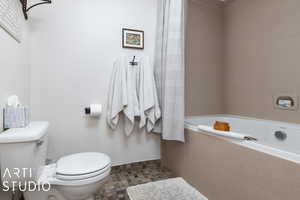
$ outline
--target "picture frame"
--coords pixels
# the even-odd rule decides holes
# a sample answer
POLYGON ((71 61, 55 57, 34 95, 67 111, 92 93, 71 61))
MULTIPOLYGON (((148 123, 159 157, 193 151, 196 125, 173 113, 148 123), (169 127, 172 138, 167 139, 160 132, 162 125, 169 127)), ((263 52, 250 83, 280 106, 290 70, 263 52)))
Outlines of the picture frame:
POLYGON ((141 30, 137 30, 133 29, 123 28, 122 31, 122 46, 123 48, 140 49, 144 49, 144 31, 141 30))

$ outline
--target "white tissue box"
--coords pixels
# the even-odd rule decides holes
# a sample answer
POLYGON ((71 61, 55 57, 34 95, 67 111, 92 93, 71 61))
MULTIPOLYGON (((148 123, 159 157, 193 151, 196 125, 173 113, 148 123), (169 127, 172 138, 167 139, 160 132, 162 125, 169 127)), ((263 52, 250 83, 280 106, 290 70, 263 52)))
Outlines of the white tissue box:
POLYGON ((16 107, 18 108, 10 107, 6 107, 3 112, 4 114, 4 129, 17 128, 22 128, 26 127, 29 123, 30 122, 30 118, 29 109, 26 107, 16 107))

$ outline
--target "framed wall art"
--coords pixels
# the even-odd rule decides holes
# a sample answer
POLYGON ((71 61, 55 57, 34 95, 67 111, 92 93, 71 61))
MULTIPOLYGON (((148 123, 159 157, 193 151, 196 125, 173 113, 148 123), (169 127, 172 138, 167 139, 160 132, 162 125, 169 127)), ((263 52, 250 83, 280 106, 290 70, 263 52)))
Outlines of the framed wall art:
POLYGON ((122 44, 123 48, 141 49, 144 49, 144 31, 131 29, 123 28, 122 31, 122 44))

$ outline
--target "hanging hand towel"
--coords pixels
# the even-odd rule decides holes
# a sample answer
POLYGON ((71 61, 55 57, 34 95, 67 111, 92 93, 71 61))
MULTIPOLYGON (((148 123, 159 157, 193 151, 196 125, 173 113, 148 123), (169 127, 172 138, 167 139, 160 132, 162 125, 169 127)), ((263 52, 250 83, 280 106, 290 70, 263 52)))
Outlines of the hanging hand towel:
POLYGON ((134 127, 135 116, 139 116, 139 105, 137 96, 135 88, 136 88, 136 72, 129 63, 129 58, 126 56, 122 56, 115 61, 114 65, 110 84, 109 89, 108 99, 107 114, 107 123, 114 131, 117 127, 121 116, 124 116, 124 130, 126 135, 130 135, 133 131, 134 127))
POLYGON ((160 118, 161 114, 158 102, 157 93, 153 73, 153 69, 150 65, 148 58, 141 58, 136 66, 129 65, 131 58, 123 56, 115 62, 112 76, 109 89, 107 115, 107 123, 114 131, 119 123, 120 116, 124 114, 124 130, 126 135, 130 135, 133 131, 136 116, 140 118, 139 128, 147 127, 147 131, 151 131, 156 121, 160 118))
POLYGON ((156 122, 161 116, 161 112, 158 99, 157 92, 156 84, 155 84, 153 68, 150 64, 149 58, 147 57, 146 57, 141 60, 140 65, 140 78, 139 99, 140 109, 141 113, 140 118, 140 128, 144 127, 145 125, 147 132, 151 132, 153 129, 156 122))
POLYGON ((121 112, 122 112, 124 108, 128 103, 127 93, 126 72, 126 68, 122 67, 121 60, 117 60, 114 64, 111 79, 109 86, 108 100, 107 111, 107 122, 110 127, 114 130, 116 129, 119 122, 121 112))

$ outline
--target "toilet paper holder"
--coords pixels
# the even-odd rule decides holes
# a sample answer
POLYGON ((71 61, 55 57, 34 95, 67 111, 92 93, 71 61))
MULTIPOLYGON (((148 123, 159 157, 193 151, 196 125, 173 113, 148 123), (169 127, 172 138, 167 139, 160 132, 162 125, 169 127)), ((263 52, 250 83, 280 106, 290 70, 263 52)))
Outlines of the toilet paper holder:
POLYGON ((86 115, 90 115, 91 113, 91 108, 90 107, 86 107, 85 109, 85 113, 86 115))
POLYGON ((84 108, 84 112, 87 116, 94 117, 100 117, 100 116, 102 113, 102 105, 100 104, 92 104, 88 107, 86 107, 84 108))

